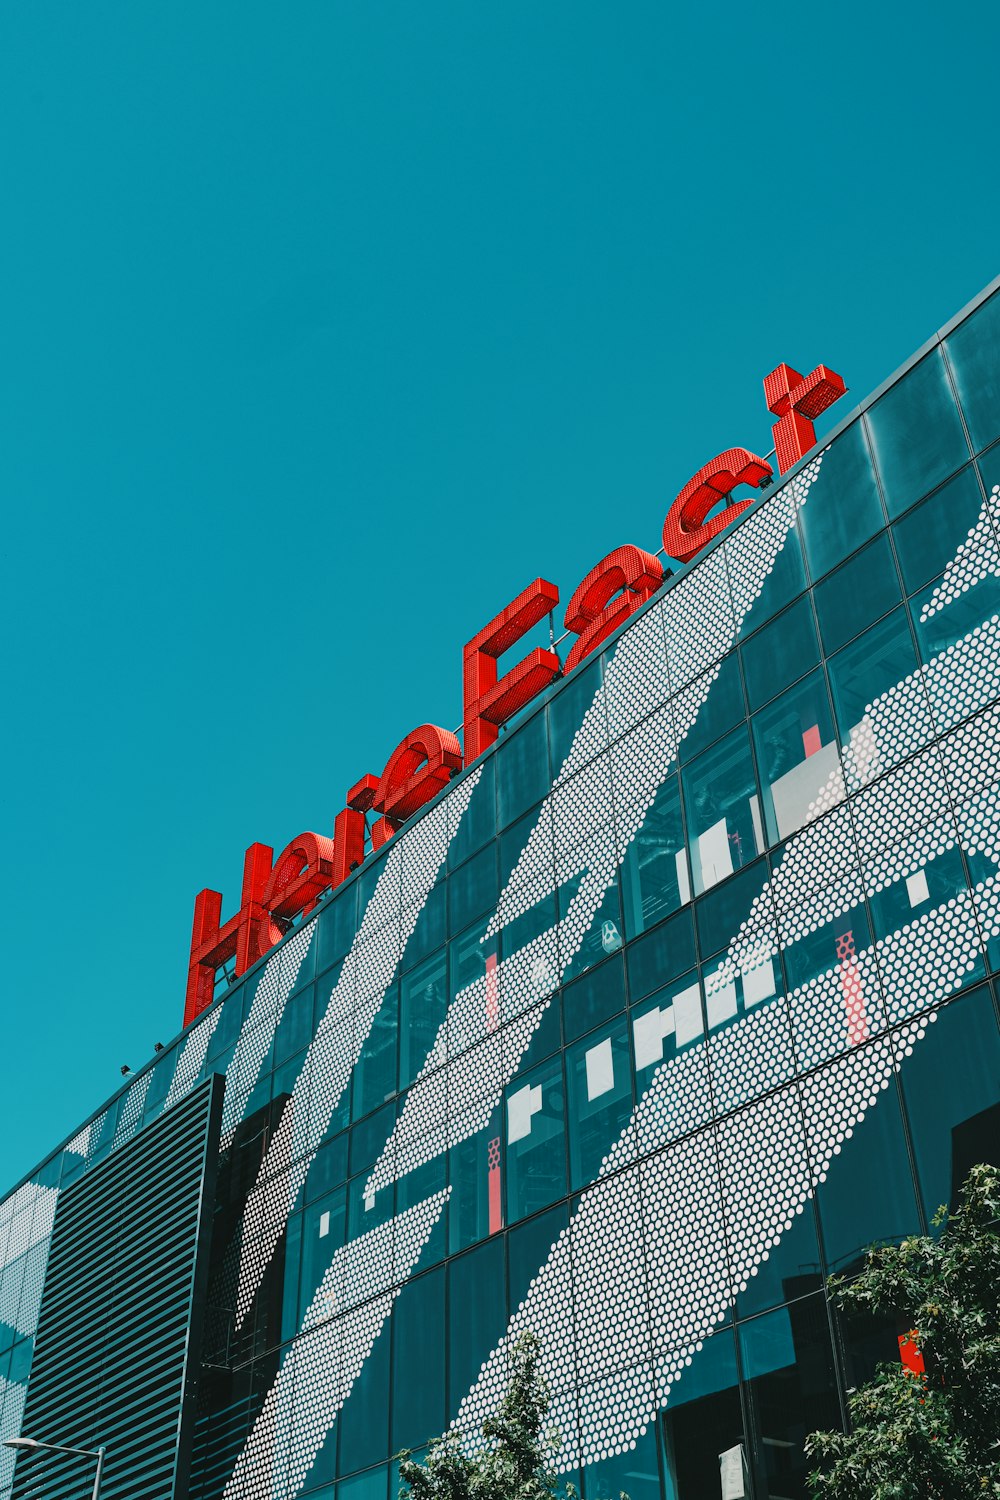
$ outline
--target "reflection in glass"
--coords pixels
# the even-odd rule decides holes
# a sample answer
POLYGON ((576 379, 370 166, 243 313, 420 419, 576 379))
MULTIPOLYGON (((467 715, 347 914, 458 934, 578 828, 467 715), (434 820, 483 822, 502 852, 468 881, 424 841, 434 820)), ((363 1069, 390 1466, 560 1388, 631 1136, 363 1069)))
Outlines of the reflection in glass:
POLYGON ((751 860, 763 847, 763 832, 748 730, 744 725, 686 768, 682 775, 690 856, 695 893, 703 892, 751 860))
POLYGON ((945 346, 974 448, 977 453, 1000 436, 1000 294, 995 294, 953 332, 946 341, 945 346))
MULTIPOLYGON (((977 629, 993 615, 1000 615, 1000 577, 990 576, 976 583, 943 608, 937 610, 926 619, 922 617, 937 587, 936 583, 929 584, 910 600, 909 609, 922 661, 927 663, 977 629)), ((958 721, 954 712, 948 712, 956 706, 940 694, 935 705, 939 730, 951 726, 958 721)))
POLYGON ((771 699, 784 688, 802 676, 819 662, 819 650, 812 608, 808 595, 804 596, 791 608, 748 640, 741 648, 749 703, 752 711, 771 699))
POLYGON ((939 576, 953 559, 979 518, 983 505, 983 496, 974 465, 967 465, 959 474, 893 525, 892 535, 907 595, 939 576))
POLYGON ((877 464, 890 517, 897 516, 939 484, 968 459, 969 452, 940 349, 935 349, 873 405, 867 415, 877 464))
POLYGON ((638 832, 627 848, 622 866, 622 884, 625 930, 629 938, 640 934, 690 899, 690 885, 681 814, 679 782, 677 776, 669 776, 659 788, 638 832))
POLYGON ((566 1053, 571 1189, 577 1190, 597 1177, 603 1159, 618 1139, 632 1111, 632 1074, 626 1021, 623 1017, 611 1026, 593 1033, 566 1053))
POLYGON ((694 721, 680 742, 678 754, 682 761, 690 760, 746 717, 746 707, 738 652, 734 651, 717 667, 683 689, 676 699, 677 721, 682 725, 688 724, 694 713, 694 721))
POLYGON ((749 1383, 754 1432, 753 1457, 755 1494, 764 1500, 805 1500, 805 1477, 811 1466, 804 1456, 804 1441, 808 1433, 841 1425, 841 1416, 834 1377, 833 1357, 824 1298, 812 1296, 739 1326, 739 1336, 744 1375, 749 1383))
POLYGON ((484 1127, 452 1147, 448 1153, 448 1180, 451 1185, 448 1213, 449 1249, 453 1254, 497 1231, 503 1224, 502 1183, 499 1164, 501 1143, 501 1111, 496 1109, 484 1127))
POLYGON ((971 1166, 984 1161, 1000 1166, 1000 1033, 989 987, 983 985, 928 1016, 928 1033, 903 1061, 902 1086, 925 1212, 929 1220, 942 1205, 955 1209, 959 1187, 971 1166))
POLYGON ((553 1203, 566 1193, 565 1126, 565 1097, 562 1056, 556 1056, 533 1072, 518 1076, 505 1090, 506 1178, 507 1221, 513 1222, 553 1203))
POLYGON ((505 1290, 503 1237, 499 1236, 452 1260, 448 1266, 448 1391, 447 1408, 450 1413, 457 1413, 461 1402, 477 1378, 486 1352, 494 1347, 504 1332, 508 1316, 505 1290))
POLYGON ((440 1433, 445 1423, 445 1269, 441 1267, 416 1277, 403 1287, 394 1304, 392 1318, 393 1359, 392 1452, 415 1447, 440 1433))
POLYGON ((819 579, 883 526, 884 518, 863 423, 859 419, 835 439, 822 458, 819 472, 799 513, 798 519, 812 578, 819 579))
POLYGON ((501 736, 495 758, 497 782, 497 802, 500 827, 506 827, 546 795, 550 785, 545 712, 536 712, 529 721, 512 733, 501 736))
MULTIPOLYGON (((705 1500, 725 1494, 721 1476, 727 1476, 730 1496, 741 1496, 740 1482, 746 1478, 748 1457, 745 1427, 738 1379, 735 1342, 731 1329, 715 1332, 693 1356, 691 1363, 671 1390, 662 1420, 666 1500, 705 1500)), ((741 1492, 750 1495, 748 1483, 741 1492)))
MULTIPOLYGON (((768 842, 773 843, 788 837, 818 815, 817 801, 840 769, 839 750, 825 675, 821 667, 752 718, 752 731, 760 777, 768 842)), ((823 805, 828 808, 835 799, 827 795, 823 805)))
POLYGON ((418 1074, 432 1048, 448 1010, 447 959, 446 951, 442 949, 403 976, 400 987, 400 1087, 405 1089, 418 1074))
MULTIPOLYGON (((817 1195, 828 1271, 851 1273, 860 1269, 868 1246, 878 1241, 899 1241, 908 1234, 920 1232, 921 1226, 910 1172, 895 1078, 891 1078, 830 1164, 826 1180, 820 1184, 817 1195)), ((858 1077, 864 1066, 864 1052, 858 1051, 858 1077)))
POLYGON ((564 1031, 568 1041, 584 1035, 625 1007, 624 966, 621 954, 563 989, 564 1031))
POLYGON ((883 533, 815 588, 814 595, 824 646, 827 653, 832 653, 901 602, 901 592, 894 560, 887 536, 883 533))
MULTIPOLYGON (((872 775, 887 768, 879 758, 879 746, 874 744, 869 709, 876 699, 901 682, 916 669, 916 656, 905 609, 900 607, 827 661, 842 743, 854 740, 858 770, 872 775)), ((907 700, 907 712, 914 736, 930 736, 930 723, 922 697, 907 700)))

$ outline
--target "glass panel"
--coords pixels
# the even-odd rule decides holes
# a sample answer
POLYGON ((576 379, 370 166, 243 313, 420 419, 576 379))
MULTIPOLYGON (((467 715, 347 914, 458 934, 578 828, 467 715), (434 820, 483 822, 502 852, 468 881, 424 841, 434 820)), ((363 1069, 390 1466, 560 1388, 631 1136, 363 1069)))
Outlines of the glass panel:
POLYGON ((538 811, 535 810, 525 816, 501 834, 498 841, 500 856, 499 881, 501 890, 504 889, 525 848, 538 821, 538 811))
POLYGON ((284 1237, 284 1257, 280 1331, 280 1341, 284 1343, 296 1336, 300 1328, 299 1291, 303 1222, 302 1213, 289 1216, 284 1237))
POLYGON ((751 860, 763 847, 763 833, 748 729, 744 725, 683 770, 682 778, 692 872, 696 894, 706 890, 751 860))
POLYGON ((545 712, 536 712, 533 718, 513 733, 501 737, 495 758, 497 782, 499 825, 504 828, 545 796, 549 789, 548 755, 545 712))
POLYGON ((946 339, 945 346, 975 451, 979 451, 1000 436, 1000 294, 995 294, 946 339))
POLYGON ((630 1002, 635 1003, 693 967, 695 962, 694 933, 692 915, 688 910, 661 924, 627 948, 626 957, 630 1002))
POLYGON ((461 1402, 478 1377, 486 1352, 493 1349, 504 1332, 508 1317, 505 1289, 503 1236, 498 1237, 451 1261, 448 1267, 448 1411, 456 1415, 461 1402))
POLYGON ((317 970, 321 972, 346 955, 349 950, 357 929, 357 897, 359 881, 352 881, 349 885, 336 891, 324 904, 317 918, 317 970))
POLYGON ((580 1189, 598 1176, 602 1161, 620 1136, 632 1110, 631 1066, 627 1021, 623 1017, 613 1025, 593 1034, 569 1050, 567 1056, 567 1076, 571 1189, 580 1189))
POLYGON ((823 456, 819 472, 799 513, 799 523, 812 578, 819 578, 880 529, 884 520, 863 423, 858 420, 836 439, 823 456))
POLYGON ((831 1343, 824 1298, 810 1297, 739 1326, 739 1337, 745 1377, 749 1381, 754 1424, 754 1488, 759 1500, 805 1500, 805 1476, 812 1466, 804 1456, 804 1438, 812 1431, 840 1426, 841 1417, 835 1382, 831 1343))
POLYGON ((969 465, 933 495, 893 525, 892 534, 907 594, 912 593, 940 575, 952 560, 976 523, 983 507, 983 497, 974 466, 969 465))
POLYGON ((824 646, 827 653, 834 652, 868 626, 900 603, 902 595, 891 548, 884 533, 815 588, 814 595, 824 646))
MULTIPOLYGON (((600 656, 577 668, 554 695, 547 708, 549 731, 549 745, 551 760, 551 771, 553 779, 560 773, 576 734, 601 684, 604 659, 600 656)), ((597 749, 603 748, 600 742, 605 736, 596 736, 597 749)), ((664 682, 664 698, 666 693, 664 682)))
POLYGON ((545 1263, 553 1246, 568 1222, 568 1206, 563 1204, 530 1219, 510 1231, 508 1237, 508 1296, 511 1309, 517 1309, 526 1296, 530 1285, 545 1263))
POLYGON ((804 596, 791 608, 746 642, 741 649, 750 709, 755 710, 815 666, 820 658, 812 607, 808 596, 804 596))
POLYGON ((390 1102, 352 1127, 349 1133, 349 1172, 352 1176, 375 1164, 392 1132, 396 1119, 396 1102, 390 1102))
POLYGON ((530 1074, 518 1076, 505 1092, 506 1160, 506 1190, 508 1221, 513 1222, 551 1204, 566 1193, 565 1130, 565 1096, 561 1056, 557 1056, 530 1074))
MULTIPOLYGON (((824 1032, 823 1036, 832 1049, 839 1043, 846 1047, 855 1006, 858 1006, 858 1025, 866 1028, 872 1025, 881 1028, 882 1006, 879 992, 859 996, 855 989, 855 956, 872 945, 866 907, 858 904, 799 938, 801 916, 796 910, 778 912, 779 929, 784 937, 783 957, 789 990, 799 989, 820 976, 835 970, 841 976, 844 996, 844 1030, 841 1038, 836 1039, 824 1032)), ((793 1026, 803 1051, 813 1058, 816 1044, 815 1019, 803 1005, 793 1008, 793 1026)))
MULTIPOLYGON (((898 976, 901 970, 897 935, 911 924, 937 910, 942 911, 957 898, 963 899, 968 887, 961 851, 955 846, 928 861, 923 867, 913 869, 912 864, 908 875, 882 887, 869 898, 874 933, 878 943, 880 960, 884 959, 888 975, 898 976)), ((971 932, 961 945, 967 965, 961 982, 966 985, 985 974, 985 961, 971 932)), ((920 936, 921 947, 928 938, 920 936)))
POLYGON ((448 1179, 452 1188, 449 1204, 449 1247, 452 1252, 461 1250, 499 1229, 503 1222, 499 1160, 501 1141, 501 1111, 497 1108, 485 1126, 469 1138, 452 1147, 448 1154, 448 1179))
MULTIPOLYGON (((970 587, 950 603, 923 618, 931 603, 938 584, 929 584, 910 599, 910 613, 922 661, 927 663, 988 621, 991 615, 1000 614, 1000 578, 989 576, 970 587)), ((936 695, 935 708, 938 728, 951 727, 969 711, 963 707, 964 696, 949 697, 939 691, 936 695)))
POLYGON ((810 1200, 793 1220, 791 1227, 783 1232, 778 1242, 761 1261, 746 1289, 736 1299, 737 1317, 742 1318, 822 1289, 823 1275, 817 1238, 814 1205, 810 1200))
POLYGON ((405 1088, 414 1080, 429 1055, 448 1010, 449 1000, 447 977, 447 951, 442 949, 403 976, 400 987, 400 1087, 405 1088))
POLYGON ((346 1242, 347 1187, 342 1186, 305 1208, 302 1215, 302 1248, 299 1305, 299 1325, 338 1249, 346 1242))
MULTIPOLYGON (((714 1500, 726 1491, 721 1488, 720 1470, 730 1478, 729 1493, 734 1496, 741 1494, 737 1481, 747 1478, 747 1447, 737 1368, 735 1341, 731 1329, 715 1332, 695 1355, 670 1391, 668 1407, 662 1418, 666 1500, 714 1500)), ((744 1493, 749 1494, 749 1484, 745 1484, 744 1493)))
MULTIPOLYGON (((828 667, 841 738, 845 743, 865 719, 869 708, 877 698, 899 683, 916 668, 916 656, 905 609, 899 608, 829 660, 828 667)), ((916 743, 929 736, 929 722, 923 702, 919 697, 906 703, 909 715, 918 719, 913 728, 916 743)), ((872 771, 887 769, 884 765, 873 766, 872 771)))
POLYGON ((394 1305, 392 1314, 393 1364, 392 1451, 415 1447, 440 1434, 445 1423, 445 1272, 443 1267, 417 1277, 404 1286, 394 1305))
MULTIPOLYGON (((389 1465, 380 1465, 348 1478, 342 1479, 336 1489, 338 1500, 396 1500, 395 1490, 387 1497, 386 1487, 389 1465)), ((308 1490, 308 1500, 333 1500, 335 1487, 331 1486, 318 1494, 313 1490, 308 1490)), ((308 1485, 310 1476, 303 1482, 308 1485)))
POLYGON ((490 757, 482 762, 478 781, 466 810, 460 821, 448 849, 448 869, 454 869, 473 853, 496 836, 495 772, 495 757, 490 757))
POLYGON ((968 447, 940 349, 935 349, 877 402, 867 414, 878 469, 881 476, 889 515, 895 518, 969 459, 968 447))
MULTIPOLYGON (((485 917, 454 939, 448 945, 451 996, 456 996, 484 974, 488 957, 497 952, 497 941, 495 937, 486 944, 481 940, 490 918, 485 917)), ((552 903, 553 909, 555 904, 553 897, 552 903)))
POLYGON ((681 976, 629 1013, 635 1074, 635 1094, 644 1103, 636 1117, 636 1150, 640 1155, 653 1151, 706 1123, 717 1110, 711 1095, 701 987, 697 971, 681 976), (690 1054, 680 1075, 668 1070, 660 1079, 656 1073, 662 1063, 670 1063, 681 1050, 690 1054), (674 1075, 684 1079, 681 1089, 666 1086, 674 1075))
MULTIPOLYGON (((601 963, 610 955, 620 951, 622 946, 622 916, 617 880, 612 878, 575 952, 571 950, 563 955, 563 979, 567 981, 601 963)), ((582 874, 559 889, 559 907, 562 917, 566 916, 583 879, 582 874)), ((608 845, 613 837, 608 834, 608 845)))
POLYGON ((618 956, 565 988, 563 992, 564 1030, 567 1040, 573 1040, 583 1035, 625 1007, 624 968, 622 957, 618 956))
MULTIPOLYGON (((741 924, 748 919, 754 901, 764 888, 769 878, 770 871, 766 860, 761 860, 726 881, 696 903, 696 919, 700 957, 703 962, 729 946, 736 936, 741 924)), ((772 909, 769 899, 765 910, 769 916, 772 909)))
POLYGON ((681 813, 679 779, 672 775, 661 786, 638 832, 627 848, 622 868, 622 889, 625 930, 630 937, 640 934, 690 899, 690 886, 681 813))
POLYGON ((273 1057, 274 1065, 278 1066, 295 1056, 312 1040, 314 1004, 314 989, 311 985, 291 997, 286 1005, 275 1035, 273 1057))
MULTIPOLYGON (((894 1078, 890 1078, 888 1086, 876 1099, 832 1161, 826 1181, 819 1185, 817 1194, 828 1270, 849 1273, 860 1270, 867 1248, 877 1241, 897 1241, 920 1230, 920 1225, 894 1078)), ((862 1078, 869 1048, 858 1048, 856 1078, 862 1078)), ((847 1085, 843 1080, 836 1085, 841 1092, 847 1085)))
MULTIPOLYGON (((680 760, 689 760, 746 717, 745 701, 738 652, 734 651, 723 660, 713 680, 710 672, 683 690, 679 700, 685 703, 692 699, 697 702, 704 698, 694 722, 681 741, 678 752, 680 760)), ((682 722, 686 722, 689 715, 684 712, 682 722)))
POLYGON ((339 1433, 339 1473, 346 1474, 386 1460, 389 1455, 388 1411, 389 1402, 390 1339, 387 1319, 376 1337, 372 1350, 365 1361, 336 1423, 339 1433))
POLYGON ((927 1036, 915 1042, 902 1067, 902 1083, 924 1206, 929 1220, 943 1204, 954 1210, 959 1188, 971 1166, 984 1161, 1000 1166, 1000 1039, 991 993, 985 985, 929 1015, 927 1036))
POLYGON ((620 1500, 621 1495, 627 1495, 629 1500, 661 1500, 661 1493, 656 1438, 656 1424, 651 1424, 624 1453, 604 1458, 586 1467, 583 1472, 583 1493, 586 1500, 620 1500))
POLYGON ((763 582, 759 596, 752 604, 742 626, 741 635, 756 629, 802 593, 806 586, 806 576, 801 544, 794 525, 786 534, 780 551, 775 559, 772 569, 763 582))
POLYGON ((504 1050, 509 1059, 508 1046, 516 1047, 518 1055, 517 1068, 522 1073, 534 1067, 560 1048, 562 1044, 560 1020, 560 1006, 544 1002, 537 1008, 533 1032, 526 1047, 522 1047, 520 1028, 517 1033, 517 1041, 513 1041, 514 1032, 509 1028, 504 1034, 504 1050))
POLYGON ((762 792, 766 830, 770 844, 787 838, 818 815, 817 800, 840 768, 839 748, 825 675, 821 667, 786 692, 781 698, 758 713, 751 722, 762 792))
POLYGON ((344 1131, 319 1149, 309 1168, 305 1186, 305 1200, 310 1203, 347 1181, 348 1132, 344 1131))
MULTIPOLYGON (((363 1043, 353 1077, 352 1117, 356 1119, 380 1105, 395 1093, 397 1086, 397 1043, 399 996, 399 985, 394 983, 389 989, 363 1043)), ((355 1025, 359 1025, 359 1018, 355 1017, 355 1025)))
POLYGON ((484 911, 495 909, 497 901, 497 853, 495 844, 491 843, 460 868, 452 872, 448 882, 449 931, 459 932, 484 911))
POLYGON ((425 903, 418 915, 415 927, 406 945, 402 959, 402 968, 407 969, 420 962, 428 955, 441 948, 447 937, 446 911, 447 907, 447 881, 441 878, 431 890, 425 903))

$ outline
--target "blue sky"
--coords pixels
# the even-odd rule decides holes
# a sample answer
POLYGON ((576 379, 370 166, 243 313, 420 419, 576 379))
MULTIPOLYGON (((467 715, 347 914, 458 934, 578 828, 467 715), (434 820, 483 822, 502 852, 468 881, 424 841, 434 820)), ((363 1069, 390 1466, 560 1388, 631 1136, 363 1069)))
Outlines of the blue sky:
POLYGON ((811 11, 567 2, 128 6, 94 1, 5 7, 0 18, 0 473, 6 725, 1 746, 9 901, 2 985, 0 1188, 14 1181, 117 1087, 121 1061, 139 1065, 180 1026, 194 894, 210 884, 236 906, 244 846, 329 829, 346 789, 418 723, 461 721, 461 644, 537 573, 558 582, 564 600, 599 557, 625 541, 656 549, 668 502, 703 461, 734 443, 765 452, 772 446, 760 380, 779 361, 838 369, 859 400, 998 271, 993 9, 964 7, 939 34, 911 7, 850 5, 811 11))

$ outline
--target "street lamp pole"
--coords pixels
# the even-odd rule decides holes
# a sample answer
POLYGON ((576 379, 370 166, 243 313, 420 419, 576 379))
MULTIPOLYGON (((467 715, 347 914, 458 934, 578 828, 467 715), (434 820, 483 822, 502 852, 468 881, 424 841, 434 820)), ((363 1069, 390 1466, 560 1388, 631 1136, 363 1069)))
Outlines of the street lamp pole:
POLYGON ((93 1450, 48 1443, 25 1437, 16 1437, 4 1441, 3 1446, 19 1451, 31 1452, 40 1451, 50 1451, 97 1459, 97 1464, 91 1500, 100 1500, 100 1494, 106 1448, 102 1445, 93 1450))

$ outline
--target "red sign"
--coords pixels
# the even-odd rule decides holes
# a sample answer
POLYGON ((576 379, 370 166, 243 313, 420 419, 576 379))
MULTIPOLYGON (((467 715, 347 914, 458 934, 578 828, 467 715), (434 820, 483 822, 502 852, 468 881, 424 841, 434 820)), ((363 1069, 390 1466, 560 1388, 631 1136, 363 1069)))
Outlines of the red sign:
MULTIPOLYGON (((204 889, 196 899, 184 1019, 186 1025, 212 1002, 218 970, 232 961, 239 976, 280 941, 295 918, 312 911, 323 892, 343 882, 365 857, 366 832, 375 851, 457 774, 493 744, 501 728, 559 675, 569 675, 670 577, 657 557, 630 543, 615 548, 586 575, 571 597, 565 613, 565 628, 577 638, 562 664, 554 650, 535 648, 501 676, 498 660, 557 607, 559 588, 539 577, 475 635, 463 651, 463 748, 455 734, 428 723, 412 731, 396 746, 380 777, 368 773, 350 790, 334 823, 333 838, 306 832, 290 842, 275 861, 271 847, 254 843, 246 852, 240 910, 223 925, 221 894, 204 889), (379 815, 370 828, 365 827, 368 811, 379 815)), ((743 483, 757 488, 773 477, 770 463, 743 448, 732 448, 703 465, 673 501, 663 525, 663 551, 674 560, 687 563, 747 508, 753 497, 732 500, 733 491, 743 483)), ((820 365, 805 378, 783 363, 763 381, 768 409, 779 418, 772 430, 779 473, 787 473, 815 444, 814 419, 846 391, 842 378, 820 365)))

